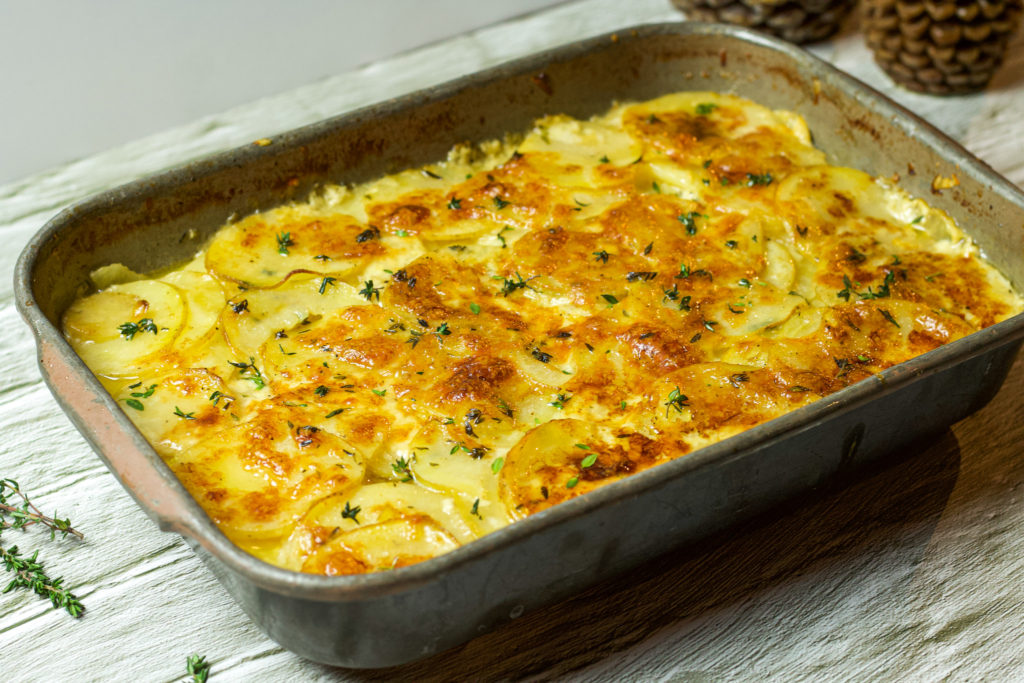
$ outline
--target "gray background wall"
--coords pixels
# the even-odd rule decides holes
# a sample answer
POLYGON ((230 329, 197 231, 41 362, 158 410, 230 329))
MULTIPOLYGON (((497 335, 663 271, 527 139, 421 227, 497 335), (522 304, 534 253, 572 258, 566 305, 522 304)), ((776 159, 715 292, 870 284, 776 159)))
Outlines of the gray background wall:
POLYGON ((289 3, 266 0, 95 0, 0 0, 0 184, 262 97, 343 72, 372 61, 508 18, 556 4, 560 0, 295 0, 289 3))

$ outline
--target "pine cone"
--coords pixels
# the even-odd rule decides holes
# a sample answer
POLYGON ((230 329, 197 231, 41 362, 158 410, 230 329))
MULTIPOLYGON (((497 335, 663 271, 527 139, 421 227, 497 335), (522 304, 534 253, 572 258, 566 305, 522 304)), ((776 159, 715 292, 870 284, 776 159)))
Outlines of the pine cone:
POLYGON ((737 24, 769 33, 788 41, 800 44, 823 40, 836 32, 842 21, 855 4, 855 0, 832 1, 828 0, 672 0, 674 5, 686 13, 688 17, 703 21, 718 21, 737 24))
POLYGON ((864 29, 867 43, 874 53, 876 62, 899 84, 911 90, 936 94, 953 94, 971 92, 984 89, 1002 62, 1009 41, 1017 28, 1024 4, 1021 0, 865 0, 864 29))

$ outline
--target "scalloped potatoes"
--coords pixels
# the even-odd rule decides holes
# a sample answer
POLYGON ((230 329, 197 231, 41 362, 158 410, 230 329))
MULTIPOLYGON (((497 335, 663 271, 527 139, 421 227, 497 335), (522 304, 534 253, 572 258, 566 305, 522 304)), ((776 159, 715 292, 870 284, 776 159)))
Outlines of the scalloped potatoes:
POLYGON ((402 567, 452 550, 510 522, 749 428, 1023 310, 1020 298, 946 215, 857 170, 828 166, 801 118, 728 95, 694 91, 616 107, 589 122, 549 115, 518 139, 455 149, 447 161, 352 188, 327 187, 309 200, 227 224, 195 259, 174 271, 145 278, 119 267, 97 274, 99 290, 74 302, 63 317, 63 333, 209 515, 239 546, 282 567, 332 575, 402 567))

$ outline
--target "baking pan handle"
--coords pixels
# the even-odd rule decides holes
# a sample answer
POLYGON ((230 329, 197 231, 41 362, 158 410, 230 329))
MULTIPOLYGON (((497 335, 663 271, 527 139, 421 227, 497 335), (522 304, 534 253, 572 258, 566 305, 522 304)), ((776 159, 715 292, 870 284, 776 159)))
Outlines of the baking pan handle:
POLYGON ((196 533, 206 520, 196 504, 152 449, 135 429, 127 429, 117 421, 121 413, 108 396, 97 395, 90 385, 94 379, 83 363, 71 361, 69 352, 60 348, 61 342, 55 343, 41 336, 37 338, 41 374, 55 396, 80 432, 91 444, 117 479, 164 531, 172 531, 195 538, 202 535, 196 533), (71 397, 68 403, 61 397, 71 397))

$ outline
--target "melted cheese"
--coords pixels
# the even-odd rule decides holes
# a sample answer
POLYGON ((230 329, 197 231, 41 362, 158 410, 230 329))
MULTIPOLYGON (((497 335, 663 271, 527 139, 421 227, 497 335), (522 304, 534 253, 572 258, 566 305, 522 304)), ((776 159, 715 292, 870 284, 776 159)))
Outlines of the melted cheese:
POLYGON ((669 95, 646 103, 621 105, 590 121, 548 116, 517 141, 456 148, 448 161, 353 188, 329 187, 308 200, 227 224, 191 263, 149 278, 115 266, 97 272, 98 291, 73 303, 62 320, 67 338, 210 516, 233 541, 267 561, 300 571, 345 574, 402 566, 444 553, 529 514, 728 437, 1021 311, 1022 301, 945 214, 860 171, 827 166, 801 117, 726 95, 702 92, 669 95))

